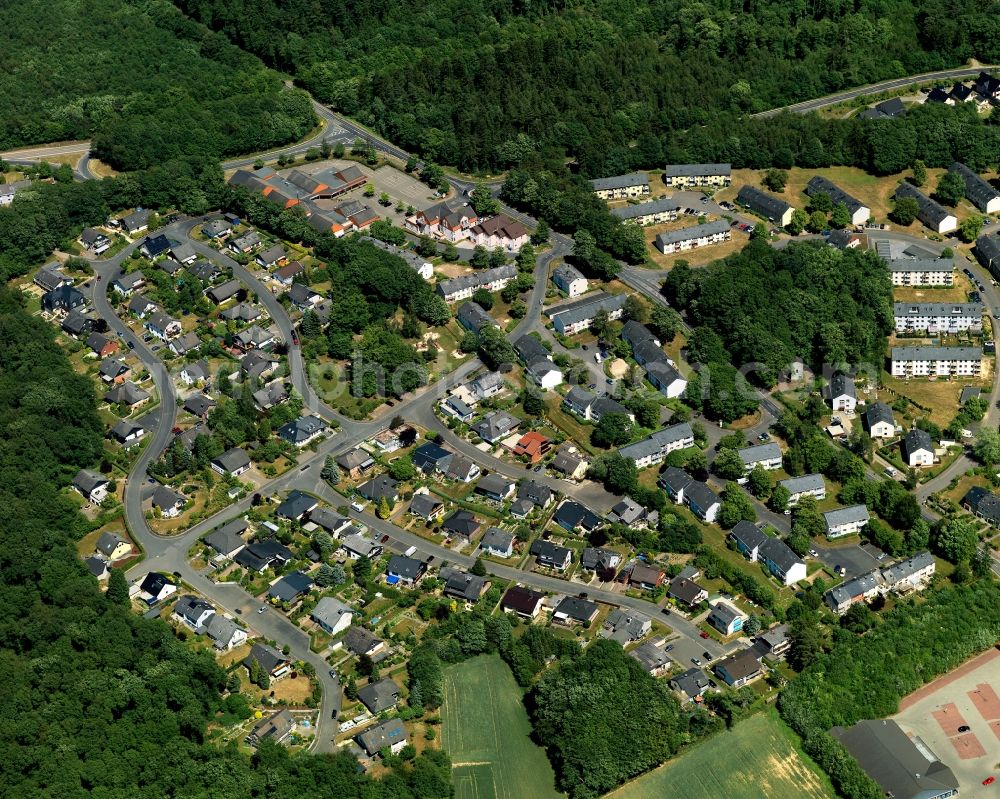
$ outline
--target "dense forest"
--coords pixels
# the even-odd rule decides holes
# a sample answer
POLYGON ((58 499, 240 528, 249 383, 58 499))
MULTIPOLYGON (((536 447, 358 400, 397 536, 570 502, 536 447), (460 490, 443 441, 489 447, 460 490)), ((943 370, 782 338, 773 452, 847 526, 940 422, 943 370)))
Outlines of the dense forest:
POLYGON ((806 750, 830 775, 840 794, 850 799, 874 799, 882 794, 839 743, 826 733, 833 726, 849 726, 862 719, 882 718, 897 713, 899 700, 933 678, 952 669, 976 653, 995 645, 1000 635, 995 619, 1000 611, 1000 588, 994 580, 983 580, 972 585, 930 592, 920 602, 906 601, 887 613, 882 623, 862 636, 838 634, 828 654, 822 654, 781 693, 778 706, 783 717, 803 739, 806 750))
POLYGON ((275 67, 290 72, 319 99, 376 128, 393 141, 432 160, 474 170, 516 164, 525 145, 563 149, 578 158, 584 173, 625 171, 611 165, 631 162, 630 145, 642 153, 641 161, 659 162, 668 155, 675 132, 714 122, 720 114, 754 112, 870 82, 959 64, 974 56, 986 63, 1000 62, 1000 41, 994 21, 1000 5, 972 0, 888 0, 878 3, 851 3, 840 0, 754 2, 682 0, 589 0, 525 2, 505 0, 435 0, 419 3, 362 3, 342 0, 174 0, 180 8, 275 67))
POLYGON ((5 99, 0 131, 0 150, 36 143, 92 137, 93 153, 119 169, 138 169, 180 158, 220 158, 274 147, 303 137, 315 124, 309 99, 303 92, 285 89, 279 76, 217 34, 188 19, 165 0, 91 0, 87 2, 26 0, 0 4, 0 26, 7 34, 0 56, 0 95, 5 99))
POLYGON ((379 783, 357 772, 357 762, 349 753, 331 757, 292 757, 282 747, 266 744, 250 759, 233 748, 220 749, 204 742, 209 722, 240 707, 239 695, 224 694, 228 679, 208 653, 197 653, 180 643, 162 622, 145 621, 101 592, 76 555, 73 543, 88 525, 62 490, 81 466, 95 466, 102 450, 102 430, 90 381, 75 374, 54 339, 52 328, 24 311, 20 295, 0 287, 0 419, 4 428, 0 441, 0 500, 4 509, 0 530, 0 654, 5 667, 5 700, 0 727, 0 776, 7 795, 70 799, 100 796, 109 799, 130 799, 142 795, 241 799, 316 796, 441 799, 451 795, 450 768, 446 755, 432 751, 390 772, 379 783))
POLYGON ((674 307, 686 311, 694 332, 689 341, 689 362, 705 364, 757 364, 749 377, 770 388, 795 358, 802 358, 818 375, 827 366, 870 364, 879 369, 884 358, 885 338, 892 328, 890 279, 884 266, 872 252, 842 251, 816 243, 793 244, 780 250, 768 246, 765 241, 755 238, 742 251, 703 269, 694 270, 681 263, 671 271, 662 290, 674 307))

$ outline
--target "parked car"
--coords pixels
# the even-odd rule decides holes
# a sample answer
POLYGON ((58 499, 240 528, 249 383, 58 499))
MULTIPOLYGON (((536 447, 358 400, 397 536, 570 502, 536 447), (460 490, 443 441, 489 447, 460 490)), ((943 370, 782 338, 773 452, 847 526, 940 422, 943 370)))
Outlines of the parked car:
POLYGON ((258 614, 261 614, 265 612, 266 610, 266 606, 262 606, 257 610, 258 614))
POLYGON ((384 544, 388 541, 390 536, 388 534, 384 535, 383 535, 380 541, 380 543, 384 544))
POLYGON ((985 785, 990 785, 994 783, 995 782, 995 778, 994 776, 990 776, 983 780, 982 784, 985 785))
POLYGON ((969 732, 970 728, 968 725, 962 725, 958 727, 958 732, 962 733, 967 732, 969 732))
POLYGON ((700 637, 704 639, 708 639, 710 637, 708 632, 702 630, 699 634, 700 637))
POLYGON ((692 657, 691 662, 696 666, 700 666, 702 665, 702 661, 696 657, 692 657))

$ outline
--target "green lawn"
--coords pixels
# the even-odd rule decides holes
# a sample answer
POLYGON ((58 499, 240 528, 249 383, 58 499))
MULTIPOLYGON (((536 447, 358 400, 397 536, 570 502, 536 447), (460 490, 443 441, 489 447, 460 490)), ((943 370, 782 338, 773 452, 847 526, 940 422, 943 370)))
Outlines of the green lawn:
POLYGON ((758 799, 832 799, 835 794, 826 777, 798 749, 798 741, 773 710, 755 715, 692 749, 670 762, 607 795, 609 799, 660 799, 669 795, 689 799, 758 799))
POLYGON ((530 725, 521 700, 521 692, 506 664, 496 656, 481 656, 450 667, 445 671, 444 700, 441 710, 443 747, 452 759, 456 799, 556 799, 561 796, 554 788, 554 773, 542 749, 529 739, 530 725))

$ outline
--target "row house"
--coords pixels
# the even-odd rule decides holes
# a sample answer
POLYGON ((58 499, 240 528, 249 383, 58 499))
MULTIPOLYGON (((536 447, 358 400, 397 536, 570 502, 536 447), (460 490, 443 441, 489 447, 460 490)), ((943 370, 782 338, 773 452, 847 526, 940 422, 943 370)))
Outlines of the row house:
POLYGON ((703 224, 686 227, 676 230, 658 234, 655 240, 655 247, 664 254, 670 254, 722 243, 731 240, 731 225, 725 220, 719 220, 703 224))
POLYGON ((501 291, 512 280, 517 277, 517 269, 515 264, 507 264, 499 267, 476 271, 469 274, 441 281, 437 285, 437 292, 444 298, 446 302, 451 303, 470 298, 474 292, 481 288, 491 292, 501 291))
POLYGON ((817 175, 810 179, 805 189, 806 195, 812 198, 819 194, 826 194, 831 200, 834 205, 843 204, 848 210, 851 215, 852 225, 862 225, 867 222, 871 215, 870 209, 859 200, 848 194, 827 178, 817 175))
POLYGON ((923 193, 909 182, 903 182, 896 188, 895 199, 909 198, 916 200, 918 207, 917 218, 927 227, 940 234, 948 233, 956 230, 958 226, 957 218, 938 203, 923 193))
POLYGON ((663 180, 667 186, 678 188, 713 186, 714 187, 726 187, 731 185, 731 178, 732 168, 730 163, 716 163, 714 164, 669 164, 664 167, 663 180))
POLYGON ((675 221, 678 217, 681 206, 676 201, 669 198, 663 198, 653 201, 611 209, 611 214, 626 224, 651 225, 675 221))
POLYGON ((1000 192, 973 170, 958 161, 949 166, 949 172, 959 175, 962 179, 966 186, 965 196, 980 211, 987 214, 1000 213, 1000 192))
POLYGON ((650 195, 649 177, 643 173, 632 173, 624 175, 595 179, 590 181, 594 193, 603 200, 610 200, 636 198, 650 195))
POLYGON ((738 193, 735 201, 757 215, 780 227, 784 227, 790 223, 795 209, 785 201, 751 186, 742 186, 738 193))

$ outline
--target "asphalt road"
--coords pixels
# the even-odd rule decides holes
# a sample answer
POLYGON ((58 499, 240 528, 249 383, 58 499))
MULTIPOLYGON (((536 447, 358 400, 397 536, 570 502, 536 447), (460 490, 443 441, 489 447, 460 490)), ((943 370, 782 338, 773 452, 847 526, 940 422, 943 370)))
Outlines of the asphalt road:
POLYGON ((955 80, 978 76, 981 71, 992 71, 1000 68, 996 66, 982 66, 970 68, 960 68, 920 74, 881 82, 848 90, 755 114, 754 118, 768 118, 786 111, 802 114, 814 111, 865 95, 871 95, 940 80, 955 80))

